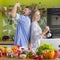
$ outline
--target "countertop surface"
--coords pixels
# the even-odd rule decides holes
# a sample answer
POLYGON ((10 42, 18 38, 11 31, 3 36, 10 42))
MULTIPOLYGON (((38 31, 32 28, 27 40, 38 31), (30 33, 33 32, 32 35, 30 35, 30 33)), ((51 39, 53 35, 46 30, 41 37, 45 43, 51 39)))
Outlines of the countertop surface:
MULTIPOLYGON (((33 59, 24 59, 12 58, 4 57, 0 57, 0 60, 35 60, 33 59)), ((55 58, 57 59, 43 59, 46 60, 60 60, 60 58, 55 58)))

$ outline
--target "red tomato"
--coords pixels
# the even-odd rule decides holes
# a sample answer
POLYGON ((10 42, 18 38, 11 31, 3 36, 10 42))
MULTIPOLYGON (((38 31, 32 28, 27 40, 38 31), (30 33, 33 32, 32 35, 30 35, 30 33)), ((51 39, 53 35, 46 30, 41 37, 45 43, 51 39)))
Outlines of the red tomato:
POLYGON ((59 56, 59 51, 57 50, 53 51, 55 52, 54 58, 58 58, 59 56))
POLYGON ((18 52, 17 50, 18 56, 22 53, 21 52, 19 49, 18 52))
POLYGON ((39 56, 39 60, 43 60, 43 55, 39 55, 38 58, 39 56))
POLYGON ((34 55, 33 57, 34 59, 38 59, 38 55, 34 55))
POLYGON ((3 56, 1 52, 0 55, 1 58, 3 56))

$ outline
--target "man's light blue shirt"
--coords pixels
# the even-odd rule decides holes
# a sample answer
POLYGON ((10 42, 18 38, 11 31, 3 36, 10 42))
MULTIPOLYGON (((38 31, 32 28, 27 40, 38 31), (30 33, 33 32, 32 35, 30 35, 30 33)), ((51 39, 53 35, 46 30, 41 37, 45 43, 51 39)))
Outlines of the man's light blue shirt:
POLYGON ((28 47, 28 43, 30 35, 30 31, 31 21, 29 16, 25 16, 23 15, 17 14, 16 18, 18 21, 18 22, 15 35, 14 40, 14 45, 18 45, 22 47, 27 48, 28 47))

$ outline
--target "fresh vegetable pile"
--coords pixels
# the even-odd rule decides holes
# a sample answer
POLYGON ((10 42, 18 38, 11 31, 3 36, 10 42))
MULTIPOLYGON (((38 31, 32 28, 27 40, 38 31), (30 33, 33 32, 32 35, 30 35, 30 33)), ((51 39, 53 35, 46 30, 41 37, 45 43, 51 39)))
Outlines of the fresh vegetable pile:
POLYGON ((50 59, 59 58, 60 56, 60 52, 54 48, 52 44, 44 43, 46 44, 43 44, 38 48, 35 56, 33 57, 36 59, 42 60, 45 59, 50 59))
POLYGON ((19 58, 23 59, 28 58, 32 58, 33 54, 32 56, 32 50, 31 52, 30 48, 23 48, 19 46, 13 46, 10 48, 5 47, 1 46, 0 47, 0 57, 4 56, 14 58, 19 58))
POLYGON ((37 50, 35 55, 32 50, 29 48, 23 48, 19 46, 13 46, 10 48, 5 47, 1 46, 0 47, 0 57, 4 56, 12 58, 17 58, 24 59, 28 58, 26 59, 34 59, 39 60, 48 59, 52 59, 59 58, 60 56, 60 52, 53 47, 53 45, 49 44, 45 44, 47 43, 40 45, 40 46, 37 50))
POLYGON ((40 45, 40 47, 36 50, 38 50, 37 53, 38 55, 42 54, 46 51, 49 50, 50 51, 55 50, 55 49, 52 44, 45 43, 45 44, 40 45))

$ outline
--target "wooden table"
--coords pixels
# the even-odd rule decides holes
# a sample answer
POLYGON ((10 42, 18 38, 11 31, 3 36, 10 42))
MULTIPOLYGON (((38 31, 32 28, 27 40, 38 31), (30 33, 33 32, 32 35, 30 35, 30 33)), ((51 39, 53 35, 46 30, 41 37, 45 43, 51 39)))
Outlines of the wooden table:
POLYGON ((14 58, 2 57, 1 56, 0 60, 35 60, 33 59, 24 59, 14 58))
MULTIPOLYGON (((35 60, 33 59, 25 59, 13 58, 4 57, 0 57, 0 60, 35 60)), ((55 58, 57 59, 43 59, 46 60, 60 60, 60 58, 55 58)))

